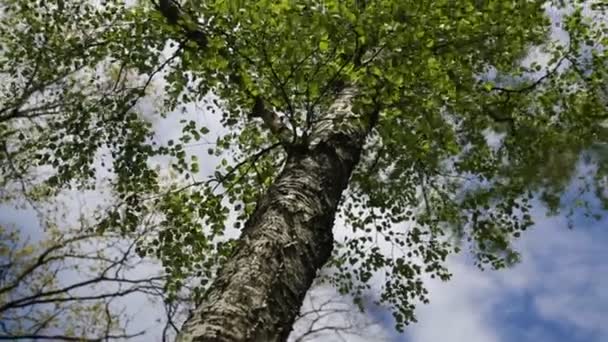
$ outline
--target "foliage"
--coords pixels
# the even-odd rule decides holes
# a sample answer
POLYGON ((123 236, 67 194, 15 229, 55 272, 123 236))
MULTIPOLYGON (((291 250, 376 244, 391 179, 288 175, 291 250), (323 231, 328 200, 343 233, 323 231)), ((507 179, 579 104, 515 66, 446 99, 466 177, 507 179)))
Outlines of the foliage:
POLYGON ((533 224, 528 210, 538 192, 554 212, 564 208, 559 199, 581 164, 581 153, 594 170, 592 182, 604 179, 605 153, 599 153, 605 144, 606 94, 606 44, 604 8, 583 0, 566 4, 537 1, 312 1, 186 1, 181 4, 182 17, 177 23, 167 19, 155 2, 140 2, 130 7, 112 0, 95 7, 88 1, 48 1, 2 0, 5 15, 0 20, 0 72, 5 80, 0 91, 0 135, 4 150, 0 162, 4 185, 17 183, 25 197, 48 195, 69 187, 94 187, 105 167, 119 203, 99 219, 100 232, 132 232, 144 225, 143 218, 156 212, 155 229, 137 248, 141 255, 154 255, 162 260, 173 281, 169 291, 178 292, 186 276, 196 274, 204 286, 234 246, 227 224, 235 214, 234 227, 239 228, 255 208, 255 203, 277 176, 287 155, 307 143, 311 129, 346 86, 356 90, 352 108, 363 114, 373 107, 382 109, 341 206, 341 218, 350 232, 339 242, 330 266, 336 271, 326 278, 342 292, 354 294, 358 301, 374 279, 384 278, 381 301, 392 306, 399 330, 414 319, 414 303, 427 301, 422 275, 450 278, 444 262, 449 254, 466 247, 480 264, 500 268, 518 260, 510 242, 533 224), (156 139, 149 118, 154 115, 177 115, 191 102, 202 103, 209 113, 221 112, 222 134, 209 151, 209 161, 219 160, 212 177, 201 182, 199 160, 185 151, 186 144, 204 140, 211 128, 185 119, 180 140, 163 142, 156 139), (278 113, 292 130, 292 145, 287 145, 250 114, 257 104, 278 113), (551 37, 552 24, 544 10, 549 6, 562 14, 564 40, 551 37), (163 181, 153 162, 164 155, 170 157, 174 177, 163 181), (153 107, 146 95, 154 86, 163 87, 153 107), (41 184, 31 180, 43 171, 49 174, 41 184), (541 61, 530 61, 533 51, 541 61))

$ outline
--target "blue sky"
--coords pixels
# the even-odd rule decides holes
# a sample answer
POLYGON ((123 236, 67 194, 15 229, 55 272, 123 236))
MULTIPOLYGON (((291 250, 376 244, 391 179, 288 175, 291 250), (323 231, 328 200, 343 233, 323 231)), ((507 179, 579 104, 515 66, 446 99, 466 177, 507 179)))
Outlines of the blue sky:
MULTIPOLYGON (((595 342, 608 341, 608 327, 605 323, 608 311, 608 263, 606 263, 608 239, 607 218, 599 222, 579 219, 574 230, 569 230, 563 217, 546 217, 537 211, 538 224, 534 229, 523 236, 518 245, 523 257, 522 262, 511 269, 499 271, 480 271, 462 256, 454 257, 448 262, 455 275, 450 282, 429 281, 431 304, 418 307, 419 323, 410 326, 403 335, 390 333, 389 341, 425 342, 429 341, 480 342, 532 341, 537 342, 595 342)), ((391 328, 392 322, 389 315, 374 311, 388 333, 391 328)))
MULTIPOLYGON (((446 282, 428 280, 431 301, 430 305, 420 305, 417 311, 419 322, 408 327, 404 334, 395 333, 391 313, 380 308, 373 308, 361 316, 353 307, 353 313, 358 321, 374 321, 378 324, 363 331, 363 337, 350 336, 347 341, 378 341, 429 342, 439 341, 456 342, 507 342, 511 341, 532 342, 608 342, 608 326, 605 322, 608 315, 608 248, 608 217, 599 222, 579 215, 575 215, 575 229, 568 229, 566 220, 563 216, 547 217, 538 205, 534 214, 538 222, 536 227, 522 236, 517 245, 523 257, 522 262, 511 269, 498 271, 479 271, 464 254, 450 257, 449 265, 454 274, 453 280, 446 282)), ((160 307, 137 297, 125 299, 124 304, 138 318, 132 323, 137 327, 146 328, 150 332, 139 341, 159 341, 154 320, 162 312, 160 307)), ((2 221, 16 221, 33 234, 33 216, 4 208, 0 213, 2 221)), ((320 287, 312 291, 317 301, 337 295, 332 289, 320 287)), ((307 341, 339 341, 334 334, 323 334, 307 341)), ((325 323, 338 324, 344 321, 344 316, 334 315, 325 323)))
MULTIPOLYGON (((517 242, 523 261, 511 269, 499 271, 479 271, 465 255, 452 256, 448 263, 455 276, 448 282, 428 280, 431 304, 419 306, 417 312, 419 323, 409 326, 404 334, 396 334, 390 312, 374 307, 364 315, 353 312, 357 320, 378 322, 363 332, 363 337, 350 336, 349 341, 460 342, 603 342, 608 341, 608 233, 608 219, 593 221, 577 215, 575 221, 575 229, 569 231, 565 217, 546 217, 541 207, 537 205, 535 215, 538 224, 517 242)), ((138 315, 134 326, 150 329, 150 333, 139 341, 157 341, 158 325, 154 321, 160 311, 160 306, 151 304, 140 298, 126 298, 123 303, 133 313, 138 315)), ((29 233, 36 235, 36 223, 33 215, 0 207, 0 222, 15 222, 29 233)), ((164 120, 155 117, 155 123, 158 127, 158 139, 165 140, 180 133, 180 127, 176 125, 161 125, 164 120)), ((336 296, 335 291, 323 287, 312 290, 319 298, 336 296)), ((321 335, 308 341, 338 341, 335 335, 321 335)), ((339 324, 345 317, 332 316, 329 323, 339 324)), ((205 116, 196 114, 195 120, 205 120, 205 116)), ((199 113, 196 108, 189 108, 189 114, 199 113)), ((201 154, 205 155, 206 148, 201 148, 201 154)), ((555 20, 557 15, 551 12, 555 20)))
MULTIPOLYGON (((419 323, 411 325, 404 334, 396 334, 390 313, 377 307, 362 315, 353 310, 354 319, 360 321, 373 321, 379 323, 362 331, 363 338, 348 334, 348 341, 461 342, 508 342, 512 341, 531 342, 608 342, 608 324, 604 323, 608 314, 608 251, 608 218, 599 222, 586 218, 580 214, 575 215, 575 229, 569 230, 564 216, 546 217, 541 206, 536 205, 534 215, 538 224, 517 242, 523 261, 510 270, 480 272, 464 254, 450 257, 449 266, 454 274, 453 280, 446 282, 428 280, 431 304, 419 306, 417 312, 419 323)), ((133 330, 146 329, 150 332, 137 341, 159 341, 159 325, 154 320, 163 314, 161 307, 147 302, 141 297, 125 298, 123 303, 136 317, 133 330)), ((26 232, 36 234, 35 215, 4 208, 0 212, 0 222, 14 221, 26 232)), ((174 119, 172 125, 165 119, 154 118, 159 140, 168 139, 179 134, 180 130, 174 119)), ((333 289, 317 288, 311 293, 321 299, 329 297, 348 303, 348 299, 339 299, 333 289)), ((325 334, 306 341, 340 341, 335 335, 325 334)), ((193 108, 184 118, 192 117, 198 121, 212 120, 208 115, 197 115, 193 108)), ((332 315, 326 323, 339 324, 344 322, 344 316, 332 315)), ((211 172, 213 166, 209 165, 200 173, 211 172)), ((200 149, 202 159, 206 149, 200 149)), ((91 197, 86 195, 86 201, 90 203, 91 197)))
MULTIPOLYGON (((402 335, 393 329, 394 322, 389 311, 378 307, 370 308, 362 319, 372 320, 378 323, 367 336, 360 337, 352 336, 347 341, 369 341, 370 334, 376 341, 407 342, 514 342, 604 342, 608 340, 608 257, 608 216, 598 220, 586 217, 583 209, 577 209, 572 217, 573 229, 568 228, 569 219, 564 215, 565 210, 557 216, 547 216, 545 207, 535 199, 532 213, 536 225, 523 234, 521 238, 514 242, 523 260, 512 268, 497 271, 491 270, 482 271, 474 266, 470 256, 465 253, 449 256, 448 267, 453 273, 452 281, 444 282, 427 278, 426 283, 430 293, 431 304, 418 306, 417 315, 419 322, 409 326, 402 335)), ((566 205, 574 203, 580 183, 574 182, 567 190, 563 200, 566 205)), ((601 209, 598 201, 590 196, 585 196, 592 208, 601 209)), ((329 334, 308 341, 335 341, 329 334)), ((578 166, 580 175, 590 168, 582 163, 578 166)), ((340 234, 339 222, 334 232, 340 234)), ((340 317, 333 317, 334 321, 339 321, 340 317)), ((372 299, 376 294, 370 293, 372 299)))

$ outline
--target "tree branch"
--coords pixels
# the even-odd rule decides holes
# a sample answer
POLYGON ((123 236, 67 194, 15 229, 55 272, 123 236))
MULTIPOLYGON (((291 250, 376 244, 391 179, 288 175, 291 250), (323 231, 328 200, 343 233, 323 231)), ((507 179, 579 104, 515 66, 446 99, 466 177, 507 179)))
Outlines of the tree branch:
POLYGON ((14 341, 19 340, 40 340, 63 341, 92 342, 100 342, 109 340, 128 339, 143 335, 146 331, 142 331, 132 334, 110 335, 94 338, 88 338, 71 336, 61 335, 39 335, 35 334, 27 335, 0 335, 0 340, 10 340, 14 341))

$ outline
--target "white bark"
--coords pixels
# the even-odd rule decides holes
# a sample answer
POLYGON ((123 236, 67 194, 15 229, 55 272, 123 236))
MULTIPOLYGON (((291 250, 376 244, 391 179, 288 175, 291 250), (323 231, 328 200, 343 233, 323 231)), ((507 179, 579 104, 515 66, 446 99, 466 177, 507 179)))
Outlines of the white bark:
POLYGON ((340 97, 325 116, 313 129, 312 142, 307 150, 294 152, 290 155, 284 169, 266 194, 260 201, 256 210, 246 224, 238 246, 230 260, 226 263, 200 305, 185 324, 178 338, 179 342, 204 341, 261 341, 266 342, 286 340, 302 302, 318 270, 329 258, 333 245, 332 227, 336 210, 343 191, 346 187, 352 171, 359 159, 366 135, 370 128, 361 122, 374 120, 360 120, 351 110, 351 93, 340 97))

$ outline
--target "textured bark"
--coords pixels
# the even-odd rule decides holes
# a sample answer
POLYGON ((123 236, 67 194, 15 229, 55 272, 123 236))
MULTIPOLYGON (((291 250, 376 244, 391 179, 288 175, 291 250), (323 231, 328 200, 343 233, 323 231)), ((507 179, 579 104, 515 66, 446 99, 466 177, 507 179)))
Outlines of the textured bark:
POLYGON ((310 145, 307 150, 291 154, 282 172, 259 203, 257 209, 247 223, 234 254, 225 265, 207 293, 204 300, 185 324, 178 338, 179 342, 202 341, 258 341, 269 342, 286 340, 305 295, 316 275, 317 271, 329 258, 333 245, 332 228, 337 207, 353 169, 358 162, 366 135, 370 127, 352 113, 350 109, 350 96, 343 95, 314 129, 310 145))

